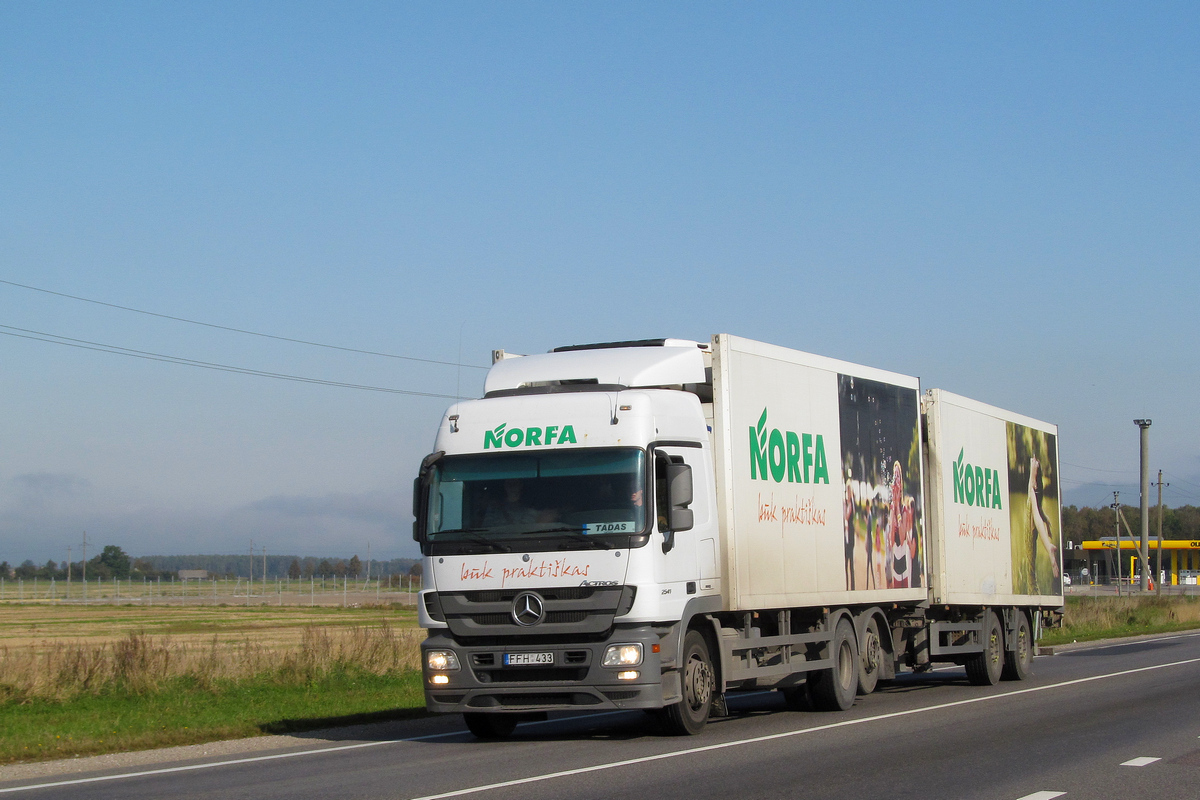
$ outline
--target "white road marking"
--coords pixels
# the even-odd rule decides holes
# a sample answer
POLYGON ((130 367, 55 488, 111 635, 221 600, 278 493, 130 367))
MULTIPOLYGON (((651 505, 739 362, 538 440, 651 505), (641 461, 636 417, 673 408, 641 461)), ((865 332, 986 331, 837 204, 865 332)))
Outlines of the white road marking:
POLYGON ((505 781, 420 797, 413 800, 439 800, 571 776, 612 769, 781 739, 840 728, 897 718, 950 708, 991 701, 1166 668, 1200 663, 1200 657, 1185 660, 1110 673, 1008 692, 867 717, 796 730, 612 762, 505 781))
MULTIPOLYGON (((0 793, 4 793, 62 786, 82 784, 153 775, 199 770, 231 765, 314 755, 400 743, 422 741, 463 735, 468 732, 462 729, 449 732, 397 739, 342 745, 332 747, 205 763, 116 774, 4 788, 0 788, 0 793)), ((612 715, 630 713, 627 711, 612 711, 592 714, 580 714, 590 719, 612 715)), ((544 720, 523 723, 522 727, 562 722, 564 718, 544 720)))
POLYGON ((1052 800, 1066 794, 1065 792, 1047 791, 1039 791, 1020 798, 1017 800, 1052 800))
POLYGON ((1122 763, 1121 766, 1141 767, 1162 760, 1158 757, 1138 757, 1122 763))

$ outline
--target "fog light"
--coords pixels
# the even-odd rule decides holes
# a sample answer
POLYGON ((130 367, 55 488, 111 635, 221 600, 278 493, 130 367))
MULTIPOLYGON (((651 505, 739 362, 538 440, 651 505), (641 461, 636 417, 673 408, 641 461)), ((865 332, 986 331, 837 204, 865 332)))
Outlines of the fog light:
POLYGON ((431 677, 431 683, 435 685, 445 685, 449 683, 449 676, 442 674, 436 674, 431 677))
POLYGON ((638 678, 640 673, 636 670, 629 670, 617 673, 617 678, 620 680, 634 680, 638 678))
POLYGON ((628 666, 636 666, 641 664, 643 655, 642 645, 638 643, 631 644, 619 644, 611 645, 606 649, 602 661, 602 665, 607 667, 628 666))
POLYGON ((453 651, 433 650, 426 651, 426 666, 431 671, 453 671, 461 669, 457 656, 453 651))

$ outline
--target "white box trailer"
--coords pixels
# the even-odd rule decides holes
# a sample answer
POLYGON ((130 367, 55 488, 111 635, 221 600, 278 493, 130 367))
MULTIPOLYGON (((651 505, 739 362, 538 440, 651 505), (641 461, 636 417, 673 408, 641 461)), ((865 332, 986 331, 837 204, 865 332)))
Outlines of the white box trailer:
POLYGON ((725 607, 731 610, 866 603, 911 603, 926 600, 918 379, 736 337, 718 335, 713 357, 715 456, 722 539, 725 607))
POLYGON ((988 684, 1028 674, 1038 627, 1059 619, 1057 436, 1052 426, 934 390, 922 398, 919 379, 722 334, 705 343, 671 339, 565 347, 541 355, 514 357, 497 350, 482 398, 452 405, 414 485, 415 534, 426 560, 419 622, 430 631, 423 648, 427 707, 435 712, 460 712, 480 737, 507 735, 520 719, 554 710, 655 709, 673 733, 697 733, 732 691, 770 688, 783 692, 789 703, 836 710, 903 669, 923 670, 939 660, 963 664, 972 683, 988 684))
POLYGON ((930 552, 931 599, 935 603, 988 605, 1061 605, 1063 594, 1061 562, 1061 510, 1056 426, 936 389, 929 389, 922 401, 927 432, 928 496, 933 531, 930 552))

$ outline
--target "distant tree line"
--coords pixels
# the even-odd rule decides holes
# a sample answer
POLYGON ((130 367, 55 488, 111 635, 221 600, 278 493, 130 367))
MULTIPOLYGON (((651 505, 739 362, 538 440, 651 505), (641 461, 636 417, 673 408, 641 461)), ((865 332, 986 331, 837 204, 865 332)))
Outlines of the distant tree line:
MULTIPOLYGON (((1067 506, 1062 511, 1063 530, 1062 535, 1063 540, 1073 542, 1078 546, 1079 542, 1116 536, 1116 519, 1115 511, 1109 507, 1099 508, 1067 506)), ((1164 539, 1183 540, 1200 540, 1200 506, 1185 505, 1174 509, 1163 507, 1162 529, 1164 539)), ((1135 535, 1140 536, 1141 528, 1140 509, 1136 506, 1122 505, 1122 515, 1135 535)), ((1149 510, 1149 529, 1151 537, 1156 537, 1158 529, 1158 508, 1152 505, 1149 510)), ((1122 523, 1121 536, 1127 536, 1128 532, 1122 523)))
MULTIPOLYGON (((106 545, 97 556, 86 561, 86 576, 90 579, 154 579, 170 577, 173 573, 159 569, 145 559, 133 559, 118 546, 106 545)), ((0 562, 0 577, 26 579, 65 580, 69 577, 73 580, 81 580, 85 573, 83 560, 69 564, 65 561, 57 562, 51 559, 41 566, 29 559, 14 568, 6 561, 0 562)))
MULTIPOLYGON (((213 577, 247 578, 251 573, 251 555, 218 555, 145 556, 132 558, 118 545, 106 545, 96 557, 87 560, 87 578, 150 580, 169 579, 182 569, 205 570, 213 577)), ((366 579, 368 564, 356 554, 349 559, 333 557, 322 558, 287 555, 268 555, 265 561, 266 575, 271 578, 289 577, 296 580, 310 578, 337 578, 366 579)), ((27 560, 15 568, 6 561, 0 561, 0 577, 26 579, 65 580, 69 573, 72 580, 83 579, 83 560, 69 564, 50 560, 41 565, 27 560)), ((370 578, 383 578, 394 585, 401 576, 420 575, 421 563, 418 559, 400 558, 383 561, 373 560, 370 564, 370 578)), ((253 563, 253 574, 256 579, 262 579, 264 568, 264 557, 256 554, 253 563)))

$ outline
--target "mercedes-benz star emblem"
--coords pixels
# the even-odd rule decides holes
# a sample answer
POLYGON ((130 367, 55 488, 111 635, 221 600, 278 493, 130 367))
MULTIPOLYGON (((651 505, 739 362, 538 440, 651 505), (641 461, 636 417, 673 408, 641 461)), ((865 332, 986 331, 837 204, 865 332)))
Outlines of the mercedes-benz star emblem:
POLYGON ((544 601, 539 595, 533 592, 522 592, 515 597, 513 606, 512 617, 517 624, 523 626, 532 626, 541 622, 544 617, 544 601))

